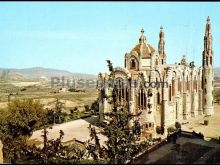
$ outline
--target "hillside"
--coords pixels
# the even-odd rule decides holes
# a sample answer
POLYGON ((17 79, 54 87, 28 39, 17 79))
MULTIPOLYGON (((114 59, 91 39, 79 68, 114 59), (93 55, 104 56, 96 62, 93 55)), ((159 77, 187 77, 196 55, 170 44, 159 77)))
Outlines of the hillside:
POLYGON ((0 68, 0 80, 4 80, 21 81, 28 81, 44 79, 44 80, 48 80, 52 77, 57 77, 61 78, 63 76, 67 78, 73 78, 73 77, 77 79, 94 79, 97 77, 96 75, 79 73, 74 73, 64 70, 52 69, 48 68, 36 67, 32 67, 34 68, 16 69, 0 68))
POLYGON ((220 77, 220 67, 216 67, 215 70, 215 75, 216 77, 220 77))

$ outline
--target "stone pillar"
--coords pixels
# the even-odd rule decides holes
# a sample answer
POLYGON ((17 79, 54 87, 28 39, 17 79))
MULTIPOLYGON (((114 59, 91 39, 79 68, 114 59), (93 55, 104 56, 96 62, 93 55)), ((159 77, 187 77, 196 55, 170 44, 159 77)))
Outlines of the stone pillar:
POLYGON ((175 112, 176 113, 175 116, 176 116, 175 120, 178 121, 179 121, 181 113, 180 115, 180 98, 179 93, 176 97, 176 101, 175 112))
POLYGON ((161 89, 163 90, 163 94, 162 107, 162 116, 163 114, 162 119, 162 125, 164 128, 164 136, 167 136, 167 129, 168 121, 167 121, 169 116, 168 111, 168 88, 164 87, 166 88, 161 89))
POLYGON ((198 110, 198 114, 201 115, 203 114, 203 92, 201 88, 199 91, 198 98, 198 103, 199 101, 198 107, 199 105, 198 110))
POLYGON ((190 95, 186 92, 184 92, 183 95, 183 119, 185 120, 189 118, 189 114, 191 106, 190 105, 190 96, 189 98, 190 95))
POLYGON ((214 114, 213 99, 213 76, 214 78, 213 74, 214 74, 213 72, 213 68, 204 68, 203 75, 203 85, 204 83, 203 87, 204 91, 203 89, 203 97, 204 105, 203 110, 206 116, 207 115, 212 115, 214 114))

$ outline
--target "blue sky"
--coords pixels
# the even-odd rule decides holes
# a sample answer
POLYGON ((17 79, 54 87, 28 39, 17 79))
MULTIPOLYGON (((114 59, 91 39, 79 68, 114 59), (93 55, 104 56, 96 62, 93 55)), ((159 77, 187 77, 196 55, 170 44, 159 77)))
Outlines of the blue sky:
POLYGON ((213 47, 215 55, 215 66, 220 66, 220 2, 153 2, 0 2, 0 68, 23 68, 39 66, 49 68, 64 69, 73 72, 89 73, 96 74, 101 71, 108 71, 105 59, 110 59, 115 66, 123 66, 124 58, 124 54, 132 49, 137 44, 141 28, 145 28, 145 34, 147 38, 147 42, 157 49, 160 26, 163 25, 165 33, 167 59, 168 63, 172 63, 179 62, 185 53, 189 61, 194 60, 197 66, 201 66, 201 60, 203 48, 203 40, 207 15, 211 18, 213 38, 213 47))

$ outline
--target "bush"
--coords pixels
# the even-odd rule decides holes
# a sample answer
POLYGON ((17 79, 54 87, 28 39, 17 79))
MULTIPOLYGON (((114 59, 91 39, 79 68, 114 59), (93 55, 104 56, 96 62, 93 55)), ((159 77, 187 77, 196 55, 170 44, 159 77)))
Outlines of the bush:
POLYGON ((64 121, 67 121, 68 114, 66 112, 62 112, 60 115, 60 119, 59 122, 58 120, 59 124, 66 122, 64 121))
POLYGON ((25 88, 23 88, 19 91, 26 91, 28 89, 25 88))
POLYGON ((168 133, 171 133, 175 131, 175 128, 171 126, 172 127, 168 127, 167 129, 168 133))
POLYGON ((81 90, 73 88, 68 89, 69 92, 85 92, 85 90, 81 90))
POLYGON ((160 126, 157 126, 156 129, 157 134, 162 134, 160 135, 164 134, 164 127, 160 126))
POLYGON ((73 114, 74 112, 74 110, 72 109, 70 109, 70 113, 73 114))
POLYGON ((96 100, 92 103, 91 108, 91 109, 95 111, 95 112, 99 112, 99 105, 98 100, 96 100))
POLYGON ((75 88, 71 88, 67 90, 70 92, 78 92, 75 88))
POLYGON ((70 113, 73 114, 75 114, 73 113, 78 111, 78 108, 76 107, 72 108, 74 109, 70 109, 70 113))
POLYGON ((84 107, 86 112, 90 111, 90 106, 89 105, 85 105, 84 107))
POLYGON ((175 128, 177 129, 181 129, 181 124, 178 122, 175 123, 175 128))

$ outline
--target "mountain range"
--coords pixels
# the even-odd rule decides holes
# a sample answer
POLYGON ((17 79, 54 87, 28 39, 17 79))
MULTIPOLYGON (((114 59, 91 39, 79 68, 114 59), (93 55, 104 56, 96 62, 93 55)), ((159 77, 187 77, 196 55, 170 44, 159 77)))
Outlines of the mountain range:
POLYGON ((61 78, 62 76, 70 78, 83 79, 93 79, 97 78, 97 75, 80 73, 73 73, 69 71, 63 70, 54 69, 48 68, 38 67, 34 67, 32 68, 18 69, 4 68, 0 68, 0 80, 6 80, 19 81, 23 81, 28 80, 26 81, 37 80, 48 80, 52 78, 50 77, 57 77, 61 78))
MULTIPOLYGON (((53 77, 57 77, 61 78, 63 76, 69 78, 84 79, 96 79, 98 75, 79 73, 73 73, 69 71, 63 70, 53 69, 49 68, 37 67, 32 67, 34 68, 16 69, 4 68, 0 68, 0 80, 6 80, 19 81, 23 81, 28 80, 26 81, 39 80, 50 80, 52 76, 53 77)), ((215 70, 215 75, 216 77, 220 77, 220 67, 216 67, 215 70)))

